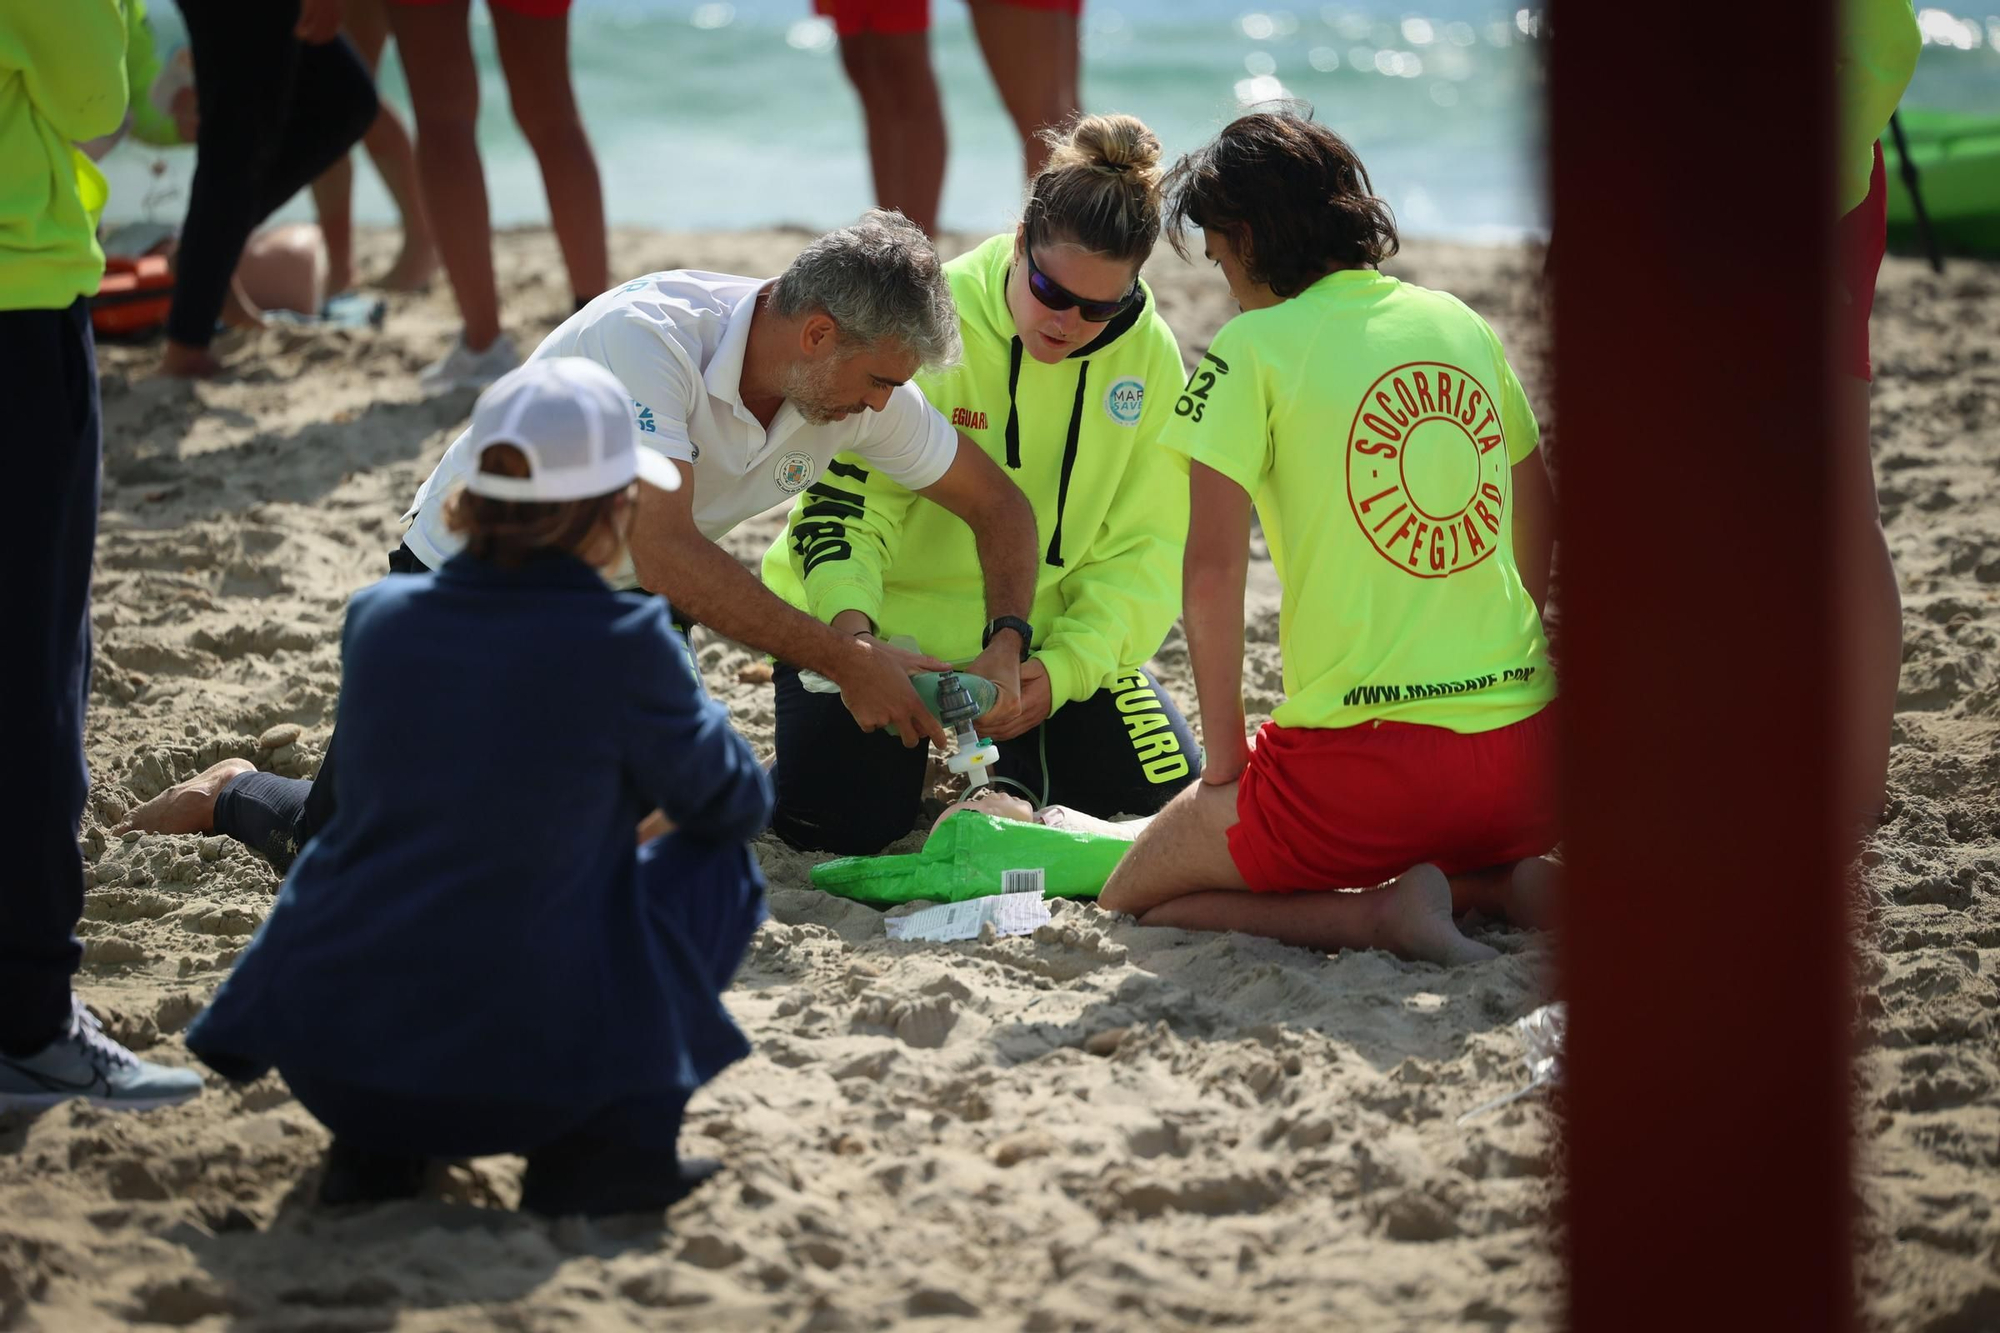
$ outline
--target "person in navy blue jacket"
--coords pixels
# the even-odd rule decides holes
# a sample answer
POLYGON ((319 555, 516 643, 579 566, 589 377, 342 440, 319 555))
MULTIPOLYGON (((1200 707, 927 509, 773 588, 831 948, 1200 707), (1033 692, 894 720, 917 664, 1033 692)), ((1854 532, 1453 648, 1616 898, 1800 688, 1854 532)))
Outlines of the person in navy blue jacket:
POLYGON ((276 1066, 298 1099, 334 1133, 320 1197, 334 1203, 412 1196, 432 1159, 525 1153, 523 1207, 550 1215, 660 1209, 685 1193, 700 1172, 677 1158, 676 1137, 689 1094, 749 1049, 719 999, 764 914, 763 881, 747 842, 768 824, 773 796, 761 765, 702 687, 664 599, 611 590, 599 572, 621 560, 637 479, 671 490, 681 479, 666 457, 638 446, 623 387, 597 363, 569 358, 531 362, 492 385, 474 409, 483 462, 453 505, 468 548, 434 574, 394 574, 355 595, 344 628, 337 813, 295 861, 269 917, 187 1039, 190 1049, 226 1077, 249 1080, 276 1066), (657 808, 673 830, 635 846, 635 827, 657 808))

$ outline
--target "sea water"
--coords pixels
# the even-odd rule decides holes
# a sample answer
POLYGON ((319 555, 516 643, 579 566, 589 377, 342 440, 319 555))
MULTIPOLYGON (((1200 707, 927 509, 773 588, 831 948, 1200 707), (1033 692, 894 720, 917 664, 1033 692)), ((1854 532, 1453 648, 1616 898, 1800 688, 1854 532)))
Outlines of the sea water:
MULTIPOLYGON (((1217 0, 1086 0, 1082 23, 1084 105, 1091 111, 1131 111, 1155 128, 1170 157, 1198 145, 1246 106, 1283 97, 1302 99, 1355 144, 1407 234, 1496 241, 1545 231, 1542 105, 1545 54, 1539 9, 1494 6, 1489 0, 1374 0, 1279 10, 1217 0)), ((598 156, 611 224, 668 229, 839 225, 873 203, 859 107, 843 73, 831 24, 812 15, 810 0, 578 0, 571 20, 572 66, 579 99, 598 156)), ((973 232, 1003 228, 1019 214, 1020 147, 974 42, 964 0, 933 0, 932 52, 951 138, 942 225, 973 232)), ((1907 104, 2000 115, 2000 18, 1922 9, 1926 46, 1907 104)), ((479 131, 496 225, 545 224, 546 203, 533 157, 510 117, 487 12, 475 3, 471 25, 483 82, 479 131)), ((109 217, 176 222, 184 209, 193 151, 123 144, 105 164, 115 189, 109 217)), ((1785 58, 1782 52, 1743 52, 1730 43, 1726 6, 1716 8, 1713 41, 1685 53, 1693 84, 1704 72, 1753 77, 1757 60, 1785 58)), ((357 171, 356 214, 363 223, 393 223, 395 211, 372 170, 357 171)), ((392 42, 381 76, 384 97, 407 115, 408 95, 392 42)), ((163 51, 182 40, 169 0, 155 0, 163 51)), ((303 196, 280 216, 311 218, 303 196)))

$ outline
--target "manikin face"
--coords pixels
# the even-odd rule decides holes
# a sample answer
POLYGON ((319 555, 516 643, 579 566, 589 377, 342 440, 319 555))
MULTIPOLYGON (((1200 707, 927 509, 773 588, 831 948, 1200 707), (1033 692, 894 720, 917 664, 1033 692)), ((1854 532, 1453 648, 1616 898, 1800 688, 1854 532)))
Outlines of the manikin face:
POLYGON ((1248 275, 1241 254, 1227 232, 1204 227, 1204 253, 1223 273, 1231 295, 1243 311, 1267 308, 1278 303, 1280 299, 1268 287, 1253 281, 1248 275))
POLYGON ((1053 365, 1095 340, 1115 314, 1092 322, 1079 307, 1057 310, 1038 299, 1030 280, 1030 260, 1046 281, 1084 302, 1112 305, 1123 301, 1133 290, 1137 271, 1130 262, 1097 254, 1065 242, 1044 243, 1028 253, 1024 229, 1017 229, 1014 259, 1007 283, 1007 300, 1016 330, 1029 357, 1053 365))
POLYGON ((948 819, 961 810, 972 810, 998 818, 1024 822, 1034 822, 1035 811, 1028 801, 1001 790, 989 784, 976 789, 966 797, 948 806, 932 826, 932 834, 948 819))
POLYGON ((887 404, 891 393, 918 370, 917 355, 894 343, 860 347, 840 341, 837 325, 823 315, 808 321, 802 337, 801 356, 787 367, 781 386, 785 397, 806 420, 816 425, 835 422, 862 411, 881 411, 887 404))

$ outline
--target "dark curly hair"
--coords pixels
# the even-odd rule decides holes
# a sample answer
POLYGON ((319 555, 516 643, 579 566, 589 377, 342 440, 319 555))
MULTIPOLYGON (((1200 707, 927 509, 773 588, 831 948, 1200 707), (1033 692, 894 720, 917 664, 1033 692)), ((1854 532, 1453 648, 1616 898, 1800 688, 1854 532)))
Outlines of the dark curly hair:
POLYGON ((1180 159, 1166 181, 1170 238, 1177 253, 1190 258, 1187 228, 1210 228, 1229 233, 1250 278, 1285 298, 1296 296, 1335 267, 1376 266, 1398 250, 1397 226, 1387 202, 1375 195, 1367 172, 1351 145, 1302 109, 1247 114, 1228 125, 1215 140, 1180 159))

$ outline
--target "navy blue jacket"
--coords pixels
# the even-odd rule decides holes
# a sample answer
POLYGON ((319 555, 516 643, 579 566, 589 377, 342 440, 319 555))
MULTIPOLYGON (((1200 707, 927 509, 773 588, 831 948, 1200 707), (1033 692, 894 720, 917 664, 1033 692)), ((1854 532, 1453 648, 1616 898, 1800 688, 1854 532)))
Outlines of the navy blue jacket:
POLYGON ((188 1046, 228 1077, 253 1078, 275 1063, 387 1092, 588 1103, 688 1091, 748 1049, 721 1004, 710 974, 640 889, 633 829, 646 812, 662 807, 684 838, 742 844, 766 827, 773 802, 767 776, 721 706, 705 695, 664 599, 611 591, 593 570, 567 554, 543 557, 511 572, 461 554, 435 574, 393 575, 355 595, 345 623, 335 814, 299 856, 267 920, 210 1006, 188 1030, 188 1046))

